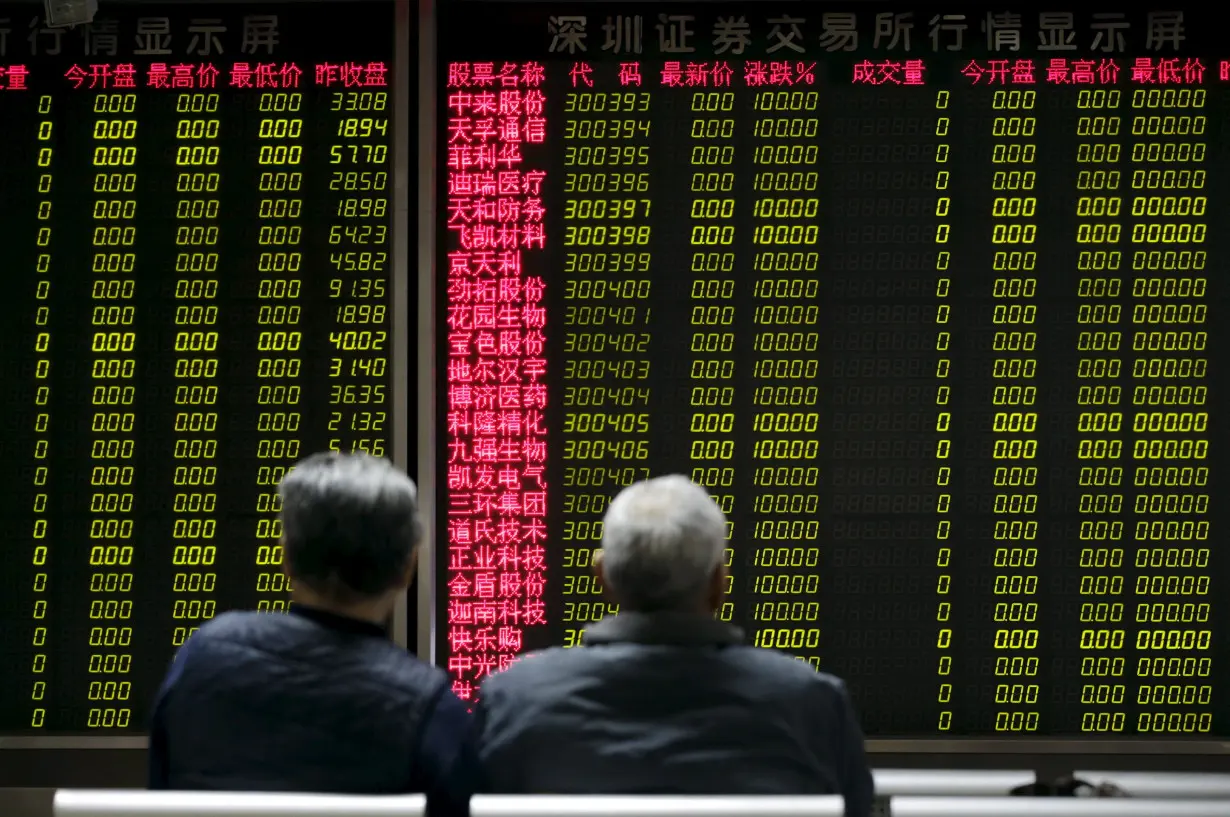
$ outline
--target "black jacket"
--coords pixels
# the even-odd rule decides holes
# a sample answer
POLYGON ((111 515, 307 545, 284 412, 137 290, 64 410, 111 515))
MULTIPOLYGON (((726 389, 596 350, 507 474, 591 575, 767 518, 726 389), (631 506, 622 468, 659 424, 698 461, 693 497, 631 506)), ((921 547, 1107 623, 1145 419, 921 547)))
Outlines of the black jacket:
POLYGON ((742 645, 741 631, 704 616, 623 614, 588 627, 582 648, 552 649, 524 657, 508 670, 485 680, 476 712, 486 783, 495 793, 828 794, 844 795, 848 817, 869 816, 874 786, 864 752, 862 733, 843 683, 779 652, 742 645))
POLYGON ((470 715, 447 687, 447 675, 399 648, 378 626, 296 606, 291 614, 227 613, 205 624, 179 651, 159 694, 150 730, 150 788, 190 790, 296 791, 364 794, 427 793, 433 814, 465 813, 476 781, 477 763, 470 715))

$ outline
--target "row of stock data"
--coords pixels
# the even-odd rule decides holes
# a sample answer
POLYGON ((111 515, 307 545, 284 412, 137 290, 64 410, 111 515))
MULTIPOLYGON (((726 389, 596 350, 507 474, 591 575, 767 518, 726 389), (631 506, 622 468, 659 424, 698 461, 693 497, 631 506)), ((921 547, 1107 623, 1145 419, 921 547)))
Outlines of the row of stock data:
POLYGON ((392 96, 387 48, 376 59, 352 62, 240 61, 8 65, 0 73, 0 115, 4 121, 0 211, 10 314, 0 330, 7 430, 0 448, 14 465, 1 508, 12 539, 1 561, 5 616, 0 652, 10 669, 0 683, 0 732, 34 734, 49 731, 140 730, 172 653, 202 624, 227 609, 286 610, 290 586, 281 569, 278 481, 297 459, 320 450, 362 450, 386 457, 391 449, 392 96))

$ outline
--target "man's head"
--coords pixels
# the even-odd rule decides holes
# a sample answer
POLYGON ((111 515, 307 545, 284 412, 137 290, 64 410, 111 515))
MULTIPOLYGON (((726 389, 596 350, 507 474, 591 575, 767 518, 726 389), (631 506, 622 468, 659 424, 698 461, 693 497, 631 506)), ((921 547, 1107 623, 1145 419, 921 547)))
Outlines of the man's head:
POLYGON ((414 482, 387 461, 362 454, 320 453, 302 460, 282 480, 279 489, 282 502, 284 569, 293 580, 298 600, 364 618, 384 619, 390 613, 398 595, 411 581, 421 532, 414 482))
POLYGON ((632 484, 613 500, 605 515, 601 555, 595 561, 597 576, 625 610, 639 612, 712 612, 720 605, 725 581, 726 517, 705 490, 682 475, 669 475, 632 484))

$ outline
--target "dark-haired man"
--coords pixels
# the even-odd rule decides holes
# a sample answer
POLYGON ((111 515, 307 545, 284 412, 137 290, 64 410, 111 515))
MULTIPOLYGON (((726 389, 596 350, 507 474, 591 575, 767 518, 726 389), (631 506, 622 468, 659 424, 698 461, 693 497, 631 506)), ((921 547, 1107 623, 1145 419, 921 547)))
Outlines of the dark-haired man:
POLYGON ((415 484, 388 462, 363 455, 329 453, 303 459, 281 482, 284 570, 294 585, 290 615, 230 612, 207 623, 178 652, 158 696, 150 735, 150 787, 162 789, 329 792, 362 794, 427 793, 430 814, 464 814, 476 783, 477 763, 468 711, 449 689, 445 673, 416 659, 389 639, 383 627, 412 578, 420 535, 415 484))

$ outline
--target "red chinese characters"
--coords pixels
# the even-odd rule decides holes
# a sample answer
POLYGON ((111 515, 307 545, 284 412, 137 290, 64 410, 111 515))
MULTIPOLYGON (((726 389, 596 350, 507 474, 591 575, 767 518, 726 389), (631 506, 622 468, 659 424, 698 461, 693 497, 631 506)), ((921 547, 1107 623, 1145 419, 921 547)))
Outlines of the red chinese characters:
POLYGON ((856 64, 853 69, 852 83, 867 85, 897 85, 920 86, 925 84, 925 63, 921 58, 901 61, 895 60, 869 61, 865 60, 856 64))
MULTIPOLYGON (((176 91, 215 90, 222 88, 263 90, 296 89, 306 83, 305 71, 294 63, 258 63, 238 62, 220 67, 210 62, 194 63, 161 63, 155 62, 141 70, 130 64, 109 64, 71 65, 62 75, 74 90, 105 90, 146 88, 176 91)), ((315 64, 311 79, 317 87, 358 88, 388 87, 388 70, 387 63, 373 62, 361 65, 356 63, 315 64)), ((0 90, 21 90, 26 88, 28 72, 24 66, 0 66, 0 90)))
POLYGON ((621 86, 625 87, 632 86, 640 87, 642 84, 642 76, 639 62, 626 62, 620 64, 618 80, 621 86))
POLYGON ((220 75, 218 68, 210 63, 168 65, 164 63, 154 63, 149 66, 146 76, 146 87, 175 90, 202 90, 215 89, 220 75))
POLYGON ((815 84, 815 62, 762 61, 757 60, 748 60, 744 65, 744 82, 747 87, 810 85, 815 84))
POLYGON ((713 62, 666 62, 661 71, 661 84, 666 87, 706 87, 723 88, 730 87, 735 76, 735 72, 730 63, 723 61, 713 62))
POLYGON ((1131 67, 1131 78, 1133 82, 1143 84, 1182 85, 1202 85, 1206 68, 1199 59, 1191 58, 1182 59, 1176 58, 1156 58, 1142 57, 1135 60, 1131 67))
POLYGON ((1037 81, 1038 70, 1033 59, 1019 59, 1015 60, 996 59, 982 61, 972 60, 961 70, 961 74, 968 78, 973 85, 1034 85, 1037 81))
POLYGON ((1055 84, 1100 85, 1113 85, 1118 82, 1120 75, 1120 67, 1114 59, 1088 60, 1069 60, 1065 58, 1053 58, 1046 65, 1045 82, 1055 84))
POLYGON ((74 64, 64 72, 64 78, 70 82, 74 89, 107 90, 137 89, 138 75, 136 68, 131 64, 92 64, 84 67, 74 64))
POLYGON ((318 64, 315 69, 315 82, 316 86, 349 88, 368 87, 387 87, 389 69, 385 62, 372 62, 361 64, 348 62, 336 64, 318 64))
POLYGON ((0 65, 0 91, 19 91, 28 89, 27 83, 29 72, 25 65, 0 65))
POLYGON ((300 87, 303 71, 294 63, 259 63, 255 64, 243 63, 235 63, 230 67, 228 83, 231 88, 278 89, 292 89, 300 87))
POLYGON ((546 327, 545 281, 526 263, 546 247, 544 194, 545 172, 529 166, 526 153, 546 141, 544 67, 531 63, 456 63, 448 65, 446 130, 447 170, 446 221, 450 236, 446 281, 447 381, 446 441, 447 553, 442 566, 447 575, 446 664, 457 696, 472 701, 484 676, 508 666, 522 649, 527 628, 545 625, 546 541, 547 528, 546 327))
POLYGON ((960 72, 974 85, 1033 85, 1037 83, 1106 86, 1116 85, 1123 78, 1137 84, 1185 85, 1201 85, 1207 68, 1198 58, 1160 58, 1140 57, 1125 68, 1113 59, 1080 59, 1052 58, 1043 65, 1037 65, 1030 59, 970 61, 960 72))

